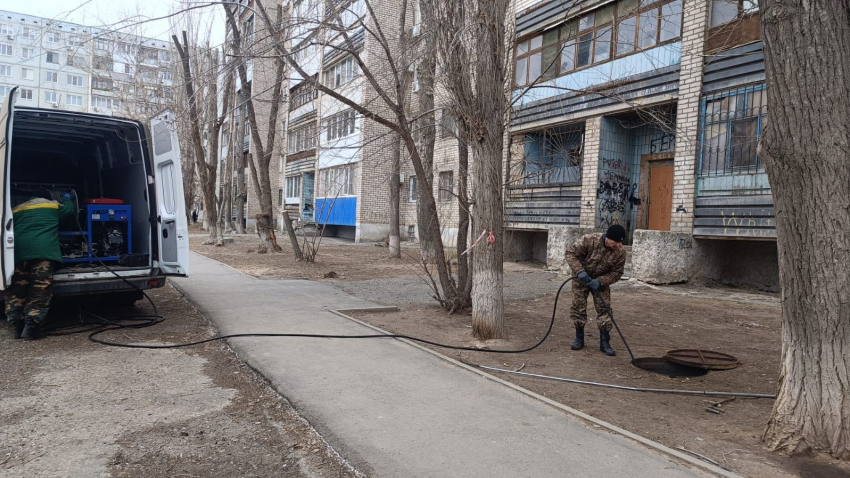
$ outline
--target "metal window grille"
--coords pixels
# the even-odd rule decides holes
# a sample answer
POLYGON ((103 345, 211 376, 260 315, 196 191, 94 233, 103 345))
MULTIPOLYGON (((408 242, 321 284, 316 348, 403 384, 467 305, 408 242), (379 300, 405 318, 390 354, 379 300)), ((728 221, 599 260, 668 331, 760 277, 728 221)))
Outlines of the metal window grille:
POLYGON ((581 183, 584 134, 584 122, 579 125, 571 125, 548 129, 530 134, 526 136, 525 151, 519 184, 527 185, 577 183, 581 183))
POLYGON ((756 173, 764 170, 764 166, 757 154, 757 146, 767 121, 767 100, 766 87, 763 83, 731 89, 704 96, 701 103, 700 162, 698 173, 699 177, 756 173))

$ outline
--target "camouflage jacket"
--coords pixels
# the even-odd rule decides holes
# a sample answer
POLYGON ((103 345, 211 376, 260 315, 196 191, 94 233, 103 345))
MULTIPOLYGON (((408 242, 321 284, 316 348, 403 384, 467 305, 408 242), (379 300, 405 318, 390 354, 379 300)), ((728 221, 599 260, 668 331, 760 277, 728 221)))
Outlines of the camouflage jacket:
POLYGON ((573 273, 577 274, 583 270, 593 277, 600 279, 600 283, 606 286, 617 282, 623 274, 626 260, 626 250, 622 247, 616 250, 605 247, 602 233, 591 233, 583 236, 568 248, 566 253, 565 258, 573 273))

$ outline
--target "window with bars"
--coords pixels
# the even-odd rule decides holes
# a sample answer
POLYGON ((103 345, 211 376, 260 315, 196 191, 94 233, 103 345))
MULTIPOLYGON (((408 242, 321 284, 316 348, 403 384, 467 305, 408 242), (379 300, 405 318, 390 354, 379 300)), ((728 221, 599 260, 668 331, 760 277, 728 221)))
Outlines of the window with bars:
POLYGON ((356 125, 355 112, 351 109, 332 116, 325 120, 325 127, 327 140, 330 141, 346 137, 354 134, 356 125))
POLYGON ((711 94, 703 97, 701 108, 701 122, 700 159, 699 176, 754 173, 763 171, 764 166, 757 154, 757 146, 766 125, 768 112, 765 85, 752 85, 711 94))
POLYGON ((288 146, 287 150, 289 154, 291 154, 312 149, 315 147, 316 135, 316 126, 313 122, 306 125, 291 129, 288 132, 288 146))
POLYGON ((642 2, 638 0, 624 0, 614 5, 606 5, 581 17, 571 19, 558 28, 551 29, 541 34, 526 38, 518 42, 516 50, 515 77, 516 86, 529 85, 540 79, 546 80, 593 65, 610 61, 613 57, 626 55, 676 39, 681 36, 682 0, 642 2))
POLYGON ((551 128, 527 134, 525 138, 523 161, 521 167, 519 183, 526 185, 536 184, 569 183, 581 183, 583 152, 584 128, 583 124, 551 128))

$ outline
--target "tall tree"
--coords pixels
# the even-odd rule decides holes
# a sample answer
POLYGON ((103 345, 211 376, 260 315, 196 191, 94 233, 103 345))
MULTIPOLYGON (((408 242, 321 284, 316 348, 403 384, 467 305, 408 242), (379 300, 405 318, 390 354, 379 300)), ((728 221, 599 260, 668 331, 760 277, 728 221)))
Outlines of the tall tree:
POLYGON ((473 204, 471 211, 474 224, 486 232, 486 240, 476 248, 472 261, 473 278, 471 294, 474 336, 484 338, 502 337, 504 330, 503 275, 503 225, 502 168, 505 126, 508 112, 506 76, 508 61, 506 43, 510 26, 505 26, 511 0, 467 0, 459 2, 442 0, 435 3, 436 32, 440 34, 440 50, 446 58, 446 84, 455 102, 467 147, 472 154, 473 204))
POLYGON ((759 153, 764 160, 774 198, 782 296, 782 354, 779 389, 772 415, 763 438, 772 449, 794 454, 815 451, 825 452, 842 459, 850 459, 850 292, 849 264, 850 204, 841 192, 850 182, 850 63, 845 55, 850 49, 850 2, 843 0, 816 2, 801 0, 762 0, 761 15, 770 120, 759 153))
POLYGON ((220 132, 230 106, 232 86, 232 71, 219 68, 219 56, 217 50, 205 49, 191 49, 187 34, 183 30, 183 41, 182 45, 176 34, 172 36, 182 67, 183 89, 189 108, 189 117, 185 119, 190 122, 190 126, 197 173, 200 178, 205 219, 209 227, 210 237, 208 242, 223 246, 223 237, 219 220, 217 198, 216 194, 218 183, 217 169, 220 132), (205 60, 201 71, 212 72, 209 76, 199 74, 199 69, 192 69, 190 56, 194 52, 205 60), (222 82, 223 92, 221 104, 219 104, 218 84, 222 82), (225 74, 223 82, 220 74, 225 74))

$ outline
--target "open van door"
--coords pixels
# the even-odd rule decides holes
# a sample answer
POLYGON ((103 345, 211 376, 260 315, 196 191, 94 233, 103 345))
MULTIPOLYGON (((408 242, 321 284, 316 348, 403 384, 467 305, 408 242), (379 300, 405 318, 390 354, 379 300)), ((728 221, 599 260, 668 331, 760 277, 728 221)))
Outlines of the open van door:
POLYGON ((2 201, 0 214, 2 229, 2 254, 0 254, 0 269, 2 269, 2 281, 0 281, 0 290, 6 290, 11 284, 15 266, 14 255, 14 235, 11 196, 10 172, 13 117, 14 109, 18 87, 13 87, 9 93, 6 101, 0 109, 0 158, 3 162, 0 168, 0 189, 2 196, 2 201))
POLYGON ((187 276, 189 271, 189 239, 187 218, 185 208, 184 191, 179 147, 174 114, 166 110, 151 119, 151 127, 154 175, 156 195, 157 236, 159 243, 159 268, 164 275, 187 276))

